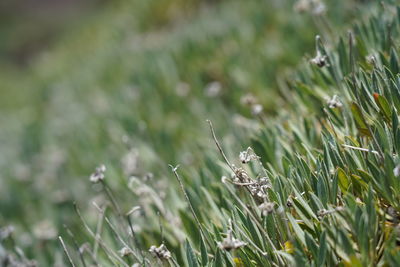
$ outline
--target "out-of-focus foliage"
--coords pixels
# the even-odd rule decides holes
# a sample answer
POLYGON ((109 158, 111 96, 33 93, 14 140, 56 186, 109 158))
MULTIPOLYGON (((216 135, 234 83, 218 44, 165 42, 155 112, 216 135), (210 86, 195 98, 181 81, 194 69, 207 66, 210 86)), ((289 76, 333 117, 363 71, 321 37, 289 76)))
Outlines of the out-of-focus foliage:
MULTIPOLYGON (((399 217, 399 141, 398 112, 400 103, 398 79, 399 18, 394 3, 387 1, 381 5, 372 1, 326 1, 325 12, 321 1, 211 1, 149 0, 145 1, 119 1, 107 4, 61 37, 52 49, 38 57, 22 70, 11 67, 11 63, 1 64, 0 201, 0 226, 14 225, 14 232, 9 236, 10 228, 2 227, 0 258, 34 259, 42 265, 68 263, 57 237, 61 235, 75 264, 90 264, 129 266, 134 263, 163 264, 151 254, 170 259, 164 263, 193 266, 220 266, 321 265, 370 266, 398 263, 397 228, 399 217), (211 119, 226 155, 237 167, 229 166, 222 161, 210 135, 206 119, 211 119), (103 162, 106 167, 103 180, 92 185, 88 176, 103 162), (179 165, 176 175, 180 175, 187 197, 183 193, 168 164, 179 165), (172 257, 162 248, 157 249, 164 242, 172 257), (322 35, 315 48, 314 41, 317 34, 322 35), (299 71, 289 72, 297 64, 299 71)), ((102 179, 103 169, 94 174, 92 181, 102 179)))

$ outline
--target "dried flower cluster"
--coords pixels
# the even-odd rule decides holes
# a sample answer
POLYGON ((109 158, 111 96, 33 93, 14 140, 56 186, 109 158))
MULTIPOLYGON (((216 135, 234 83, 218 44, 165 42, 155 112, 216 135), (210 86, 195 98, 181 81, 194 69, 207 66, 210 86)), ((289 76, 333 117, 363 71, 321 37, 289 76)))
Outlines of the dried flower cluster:
MULTIPOLYGON (((239 168, 232 164, 231 166, 234 172, 232 179, 233 179, 232 183, 238 186, 243 186, 248 190, 258 203, 263 203, 268 196, 266 191, 272 186, 268 177, 262 177, 258 179, 254 179, 250 177, 246 170, 240 167, 239 168)), ((245 164, 251 161, 255 160, 259 160, 259 158, 250 147, 247 150, 240 152, 239 157, 242 163, 245 164)), ((228 180, 224 175, 221 182, 226 183, 228 180)))
POLYGON ((261 211, 261 214, 264 216, 268 216, 266 215, 271 214, 274 210, 275 203, 271 202, 266 202, 262 203, 262 204, 258 206, 261 211))
POLYGON ((100 166, 96 168, 94 173, 92 173, 90 177, 90 181, 93 183, 97 183, 103 180, 104 180, 105 176, 104 174, 106 170, 106 169, 105 165, 101 164, 100 166))
POLYGON ((131 249, 127 248, 128 247, 123 247, 120 251, 119 249, 119 253, 121 257, 125 257, 131 255, 129 254, 133 254, 132 253, 131 249))
POLYGON ((317 212, 317 215, 319 219, 321 219, 325 217, 325 216, 338 211, 342 211, 344 208, 341 206, 339 206, 331 210, 322 209, 317 212))
POLYGON ((298 0, 294 6, 294 10, 301 13, 305 12, 309 12, 317 16, 324 15, 326 12, 326 5, 320 0, 298 0))
POLYGON ((122 159, 121 161, 122 165, 125 175, 129 176, 135 174, 136 170, 137 172, 138 165, 139 153, 137 149, 131 149, 122 159))
POLYGON ((235 185, 242 186, 246 187, 253 197, 259 202, 263 202, 267 197, 267 189, 271 188, 270 180, 266 177, 263 177, 257 180, 253 180, 243 168, 238 168, 234 167, 235 169, 235 175, 233 179, 233 182, 235 185))
POLYGON ((220 83, 216 81, 210 83, 204 88, 206 96, 211 97, 216 97, 221 93, 222 89, 222 87, 220 83))
POLYGON ((259 158, 254 152, 252 148, 250 147, 249 147, 244 151, 240 152, 239 157, 240 161, 244 164, 245 164, 253 160, 258 160, 259 158))
POLYGON ((318 66, 320 68, 327 66, 329 66, 328 62, 328 58, 327 55, 323 55, 320 50, 319 45, 320 39, 321 39, 319 35, 317 35, 315 39, 316 52, 316 56, 310 60, 310 64, 311 63, 318 66))
POLYGON ((393 170, 393 172, 394 176, 399 177, 400 175, 400 164, 396 166, 393 170))
POLYGON ((184 97, 188 96, 189 93, 191 89, 189 84, 184 82, 179 82, 176 87, 175 90, 176 94, 180 97, 184 97))
POLYGON ((316 65, 321 68, 325 66, 327 66, 328 62, 327 61, 327 57, 326 55, 322 55, 320 51, 318 50, 317 49, 317 53, 316 57, 312 58, 310 61, 311 63, 316 65))
POLYGON ((13 233, 15 229, 14 228, 12 225, 7 225, 9 226, 6 226, 2 228, 0 228, 0 241, 4 240, 10 237, 13 233))
POLYGON ((263 106, 259 103, 258 102, 255 96, 249 93, 241 97, 240 101, 242 105, 250 107, 251 113, 255 116, 259 115, 261 114, 263 110, 263 106))
POLYGON ((223 250, 229 251, 233 249, 237 249, 239 248, 247 245, 247 243, 233 237, 232 232, 232 223, 230 219, 229 221, 229 228, 225 238, 221 241, 223 242, 217 242, 218 247, 223 250))
POLYGON ((171 254, 169 250, 168 250, 164 244, 162 244, 158 247, 154 246, 154 245, 150 247, 149 252, 153 254, 156 257, 162 260, 167 260, 171 258, 171 254))
POLYGON ((50 220, 44 220, 35 225, 33 229, 33 232, 36 238, 42 240, 52 240, 56 238, 57 234, 57 230, 50 220))
POLYGON ((335 95, 331 98, 327 98, 326 100, 329 107, 329 108, 333 109, 331 108, 339 108, 343 106, 343 105, 339 99, 337 95, 335 95))

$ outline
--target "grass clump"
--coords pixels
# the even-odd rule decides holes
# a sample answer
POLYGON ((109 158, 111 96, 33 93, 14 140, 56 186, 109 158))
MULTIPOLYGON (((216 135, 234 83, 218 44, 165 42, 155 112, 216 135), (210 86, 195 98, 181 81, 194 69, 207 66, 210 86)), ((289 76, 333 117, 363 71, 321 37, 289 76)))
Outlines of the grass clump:
MULTIPOLYGON (((233 2, 214 4, 212 14, 202 13, 196 21, 176 31, 143 36, 133 47, 125 45, 131 38, 108 36, 115 28, 126 34, 125 25, 131 17, 118 10, 114 25, 97 36, 101 44, 112 39, 122 47, 118 50, 98 45, 91 56, 85 49, 77 51, 67 45, 41 66, 40 79, 35 74, 20 83, 34 81, 40 88, 43 78, 50 89, 42 89, 42 95, 30 109, 36 111, 25 117, 28 123, 14 126, 22 135, 35 139, 19 145, 25 157, 22 167, 36 168, 47 163, 58 164, 57 168, 44 168, 45 173, 32 169, 30 173, 46 175, 41 184, 26 181, 34 195, 59 189, 55 202, 48 196, 38 197, 31 206, 10 211, 20 201, 8 196, 2 207, 23 231, 31 228, 26 220, 32 209, 44 205, 40 212, 48 218, 35 226, 33 232, 45 248, 40 250, 26 246, 27 256, 2 231, 0 252, 4 262, 17 254, 22 261, 37 255, 40 262, 64 262, 83 266, 96 265, 130 266, 134 265, 211 266, 395 266, 400 260, 398 227, 400 216, 400 161, 398 157, 400 146, 399 111, 400 107, 399 52, 400 13, 395 4, 388 0, 381 5, 370 3, 358 4, 360 14, 347 35, 337 33, 342 27, 332 14, 349 19, 354 15, 345 8, 358 2, 346 1, 327 3, 331 15, 322 13, 321 1, 298 1, 296 8, 312 12, 305 16, 293 12, 292 20, 281 22, 293 5, 292 1, 271 1, 273 8, 269 11, 266 4, 233 2), (308 50, 311 54, 294 71, 279 75, 272 62, 280 66, 295 64, 301 54, 308 50), (256 33, 264 29, 275 37, 277 51, 270 52, 263 50, 268 38, 256 33), (78 71, 68 57, 84 52, 83 68, 78 71), (88 167, 104 160, 108 161, 95 169, 90 179, 88 167), (87 187, 91 182, 96 198, 88 198, 87 187), (261 59, 243 48, 248 46, 261 54, 261 59), (57 106, 69 101, 75 106, 70 109, 57 106), (276 23, 278 29, 266 30, 267 23, 276 23), (280 89, 266 91, 264 83, 280 89), (47 114, 48 110, 58 112, 59 118, 47 114), (341 6, 346 12, 335 10, 334 4, 341 6), (237 18, 247 18, 246 22, 237 23, 237 18), (126 60, 127 52, 136 62, 126 60), (297 32, 295 40, 287 35, 297 32), (88 95, 94 103, 88 106, 88 95), (58 235, 61 246, 54 241, 58 235), (299 49, 300 43, 308 49, 299 49), (44 255, 55 252, 57 256, 44 255)), ((148 26, 136 26, 135 33, 151 29, 168 18, 161 18, 148 26)), ((16 192, 20 182, 7 182, 7 192, 16 192)))

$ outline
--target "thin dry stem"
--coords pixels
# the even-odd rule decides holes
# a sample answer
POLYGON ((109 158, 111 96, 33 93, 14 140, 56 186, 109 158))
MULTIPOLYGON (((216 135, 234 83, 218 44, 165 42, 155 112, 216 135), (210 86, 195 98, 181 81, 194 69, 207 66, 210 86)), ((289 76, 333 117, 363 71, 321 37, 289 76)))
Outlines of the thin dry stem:
POLYGON ((177 179, 182 191, 187 202, 191 211, 192 215, 193 215, 197 225, 204 239, 206 237, 205 233, 204 233, 200 222, 196 214, 188 196, 186 192, 182 181, 178 173, 177 172, 179 165, 175 167, 172 166, 172 165, 168 165, 170 166, 172 171, 177 179))
MULTIPOLYGON (((126 247, 130 250, 137 260, 141 260, 140 259, 136 254, 134 250, 126 243, 117 231, 110 221, 106 215, 104 218, 106 222, 119 241, 120 241, 122 245, 126 247)), ((104 210, 99 207, 94 201, 93 204, 95 207, 99 212, 100 213, 104 213, 104 210)))
POLYGON ((72 267, 75 267, 75 264, 74 264, 70 255, 64 242, 61 236, 59 236, 59 240, 67 257, 72 267))
POLYGON ((78 253, 83 266, 85 267, 87 266, 84 259, 83 254, 81 250, 79 248, 78 242, 77 242, 75 237, 68 227, 65 224, 64 227, 66 230, 68 234, 71 238, 75 247, 75 249, 76 249, 78 253))
POLYGON ((235 169, 231 163, 230 163, 225 154, 217 138, 216 137, 214 129, 211 121, 209 120, 206 121, 209 123, 209 124, 212 135, 212 136, 217 147, 220 153, 225 161, 235 174, 235 169))
POLYGON ((95 235, 86 222, 82 216, 76 204, 74 202, 74 207, 77 214, 79 218, 82 222, 84 226, 87 231, 106 252, 107 253, 105 253, 108 259, 114 264, 116 263, 111 259, 111 254, 115 260, 116 259, 119 262, 124 266, 128 267, 130 266, 110 248, 105 244, 99 235, 95 235))

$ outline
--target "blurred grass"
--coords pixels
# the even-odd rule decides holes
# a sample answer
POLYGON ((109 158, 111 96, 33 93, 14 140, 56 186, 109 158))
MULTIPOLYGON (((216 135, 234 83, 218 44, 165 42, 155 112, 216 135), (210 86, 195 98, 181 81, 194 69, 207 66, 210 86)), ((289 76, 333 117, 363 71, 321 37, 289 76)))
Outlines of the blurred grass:
MULTIPOLYGON (((345 29, 354 18, 360 19, 368 14, 369 6, 362 6, 359 1, 329 1, 327 18, 332 32, 321 32, 321 19, 292 11, 294 1, 161 1, 151 0, 147 1, 119 1, 107 4, 61 36, 51 49, 39 55, 26 67, 21 69, 5 61, 0 66, 0 106, 1 114, 0 151, 1 184, 0 193, 0 225, 14 224, 16 228, 16 243, 25 250, 29 258, 35 258, 44 265, 52 263, 61 257, 61 250, 57 242, 40 240, 31 232, 40 221, 49 220, 59 232, 65 234, 63 223, 78 233, 84 231, 70 204, 76 200, 91 220, 97 220, 90 203, 94 195, 89 185, 88 176, 99 163, 107 164, 107 179, 121 200, 132 195, 120 192, 128 180, 121 167, 121 159, 133 146, 139 153, 139 166, 134 175, 141 176, 149 172, 154 174, 153 182, 169 193, 165 203, 176 203, 175 183, 167 165, 180 163, 185 172, 192 175, 207 172, 202 166, 216 158, 205 121, 210 118, 218 128, 218 134, 224 137, 224 143, 229 151, 238 151, 246 146, 258 118, 253 116, 250 109, 240 103, 243 96, 250 92, 265 109, 261 119, 268 123, 269 116, 283 113, 288 104, 283 101, 277 84, 278 78, 286 74, 289 68, 298 65, 304 54, 314 55, 314 35, 321 34, 328 39, 335 39, 334 33, 345 29), (216 96, 207 96, 207 86, 216 81, 221 89, 216 96)), ((125 211, 132 206, 133 198, 121 203, 125 211)), ((149 239, 157 240, 158 235, 148 230, 149 239)), ((148 228, 154 227, 158 222, 153 222, 148 228)), ((82 234, 78 241, 86 240, 82 234)))

